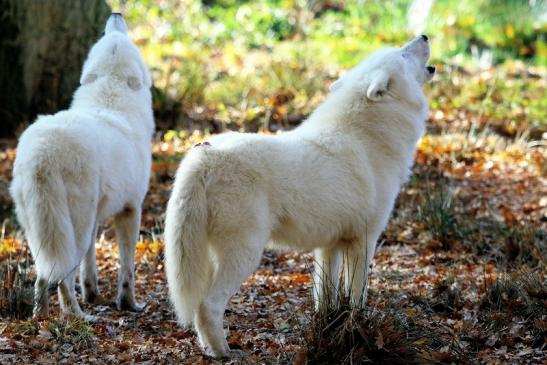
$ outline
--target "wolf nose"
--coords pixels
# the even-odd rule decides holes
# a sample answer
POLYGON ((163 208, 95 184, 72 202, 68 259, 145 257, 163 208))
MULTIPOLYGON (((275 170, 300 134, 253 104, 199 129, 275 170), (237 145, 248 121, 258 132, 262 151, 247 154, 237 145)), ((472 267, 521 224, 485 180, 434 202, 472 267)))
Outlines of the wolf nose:
POLYGON ((434 66, 428 66, 427 69, 430 74, 434 74, 436 69, 434 66))
POLYGON ((425 35, 421 35, 421 38, 425 41, 427 42, 429 38, 425 35))
POLYGON ((126 24, 121 13, 117 12, 113 12, 107 21, 105 28, 105 34, 107 34, 113 31, 117 31, 127 35, 128 33, 127 25, 126 24))

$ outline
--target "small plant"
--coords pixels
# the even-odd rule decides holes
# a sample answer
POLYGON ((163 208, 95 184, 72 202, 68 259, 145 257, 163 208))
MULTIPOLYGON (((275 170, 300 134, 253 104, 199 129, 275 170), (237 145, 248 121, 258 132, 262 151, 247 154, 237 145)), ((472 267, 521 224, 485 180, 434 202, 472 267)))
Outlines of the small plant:
POLYGON ((496 333, 501 329, 510 326, 515 316, 519 317, 524 321, 532 328, 534 337, 533 346, 541 346, 543 343, 543 336, 547 333, 544 323, 547 314, 547 310, 543 302, 547 299, 547 284, 544 273, 540 272, 531 272, 528 270, 524 269, 513 273, 507 273, 500 276, 486 291, 483 296, 481 304, 481 320, 487 332, 496 333))
POLYGON ((404 305, 393 301, 388 303, 384 309, 376 308, 367 309, 352 307, 349 303, 349 298, 341 296, 338 306, 328 311, 321 311, 310 317, 311 325, 304 337, 309 351, 307 357, 310 364, 348 364, 363 363, 386 364, 419 364, 434 362, 435 357, 442 353, 443 358, 465 363, 464 357, 437 333, 428 328, 421 326, 412 318, 406 314, 404 305))
MULTIPOLYGON (((33 280, 29 274, 32 261, 27 247, 23 247, 15 237, 6 235, 6 226, 10 224, 5 220, 0 230, 0 260, 5 259, 5 264, 0 265, 0 316, 14 318, 23 319, 27 318, 32 314, 33 302, 33 280)), ((9 227, 10 231, 13 228, 9 227)))
POLYGON ((37 335, 39 332, 39 328, 40 330, 39 324, 34 320, 29 320, 27 321, 23 321, 16 324, 14 328, 14 331, 22 336, 33 335, 37 335))
POLYGON ((48 330, 57 341, 68 342, 79 348, 85 348, 92 345, 94 338, 94 334, 93 327, 85 320, 81 318, 72 316, 68 316, 67 318, 55 319, 49 322, 47 326, 48 330))
POLYGON ((466 230, 466 242, 471 245, 473 252, 478 255, 487 256, 489 261, 494 261, 505 266, 515 267, 525 263, 526 267, 533 268, 545 267, 547 263, 547 235, 543 230, 532 227, 512 226, 507 226, 505 223, 486 218, 469 221, 466 230))
POLYGON ((461 288, 456 281, 454 276, 451 275, 437 282, 433 289, 433 293, 432 297, 436 300, 432 307, 435 311, 440 312, 454 312, 463 306, 463 302, 462 297, 461 288))
POLYGON ((506 230, 504 251, 506 258, 510 261, 520 263, 528 263, 531 265, 547 265, 547 235, 544 231, 531 228, 514 227, 510 229, 506 230))
POLYGON ((433 235, 433 238, 442 242, 445 249, 449 248, 447 244, 449 240, 460 237, 460 232, 457 221, 451 193, 444 188, 431 192, 424 197, 422 202, 418 207, 418 216, 424 227, 427 230, 433 235))
MULTIPOLYGON (((308 352, 306 358, 310 364, 350 364, 363 363, 386 364, 419 364, 436 362, 436 357, 465 364, 466 359, 451 342, 444 340, 442 335, 417 323, 416 319, 406 313, 407 301, 390 300, 386 303, 376 300, 372 307, 367 307, 363 300, 356 304, 351 303, 351 291, 345 290, 345 286, 341 277, 339 288, 335 292, 335 299, 325 296, 319 306, 320 310, 309 317, 310 326, 303 333, 308 352)), ((460 305, 459 291, 446 289, 453 292, 452 306, 460 305)))

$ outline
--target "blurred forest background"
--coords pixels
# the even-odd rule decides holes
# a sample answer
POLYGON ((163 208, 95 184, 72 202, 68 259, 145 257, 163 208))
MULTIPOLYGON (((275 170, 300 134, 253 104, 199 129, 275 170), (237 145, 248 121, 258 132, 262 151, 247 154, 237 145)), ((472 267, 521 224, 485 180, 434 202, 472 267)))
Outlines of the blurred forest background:
POLYGON ((459 108, 465 106, 493 121, 500 128, 511 134, 530 128, 538 131, 545 128, 546 104, 541 81, 531 82, 523 66, 544 66, 547 62, 546 30, 546 3, 542 1, 509 0, 505 1, 479 0, 412 1, 406 0, 382 1, 317 1, 313 0, 245 1, 121 1, 133 34, 154 74, 155 84, 155 104, 159 125, 170 127, 194 121, 211 123, 213 129, 228 127, 254 130, 266 124, 271 130, 298 123, 323 99, 330 83, 372 51, 386 44, 403 44, 418 33, 430 34, 433 56, 432 63, 439 65, 439 78, 429 93, 433 109, 459 108), (494 67, 496 71, 489 77, 473 77, 494 67), (514 83, 507 83, 507 74, 511 75, 523 73, 514 83), (524 88, 526 95, 517 95, 524 88))
POLYGON ((188 148, 213 133, 229 130, 276 133, 299 125, 326 96, 330 84, 372 51, 387 44, 400 45, 419 34, 428 34, 438 75, 424 88, 431 105, 426 134, 418 146, 413 177, 402 191, 375 258, 370 287, 369 310, 356 313, 342 305, 325 318, 314 317, 310 305, 310 255, 266 251, 260 268, 231 300, 226 322, 230 327, 229 346, 249 352, 249 363, 331 364, 370 361, 377 363, 507 363, 540 364, 547 357, 547 93, 547 2, 543 0, 260 0, 252 1, 236 0, 86 0, 0 0, 0 130, 1 138, 0 165, 0 361, 131 361, 213 363, 201 354, 191 331, 178 327, 168 304, 162 263, 164 211, 176 167, 188 148), (98 323, 29 320, 34 269, 8 193, 17 135, 40 113, 51 113, 68 106, 88 49, 100 35, 110 10, 121 10, 153 76, 154 109, 157 126, 150 191, 144 206, 140 240, 137 249, 137 296, 147 303, 145 314, 118 313, 109 301, 116 283, 116 250, 112 228, 106 223, 97 245, 104 305, 83 307, 101 319, 98 323))
MULTIPOLYGON (((439 66, 438 79, 429 92, 433 109, 459 108, 465 106, 497 129, 512 135, 529 129, 536 138, 545 128, 546 101, 543 93, 541 75, 525 70, 525 66, 543 67, 547 64, 546 27, 546 2, 538 0, 442 0, 343 1, 303 0, 136 1, 110 0, 108 5, 123 12, 131 30, 131 36, 141 49, 154 77, 154 104, 158 125, 163 130, 183 127, 202 128, 218 131, 226 128, 252 130, 262 127, 273 130, 298 124, 323 99, 330 83, 372 51, 385 44, 402 44, 421 32, 430 35, 433 53, 432 62, 439 66)), ((99 36, 109 9, 103 1, 24 1, 2 0, 4 21, 0 38, 1 81, 8 86, 1 92, 2 134, 8 134, 31 122, 37 113, 53 112, 68 105, 71 95, 77 84, 82 62, 90 45, 99 36), (24 80, 23 92, 18 93, 18 80, 24 80)))

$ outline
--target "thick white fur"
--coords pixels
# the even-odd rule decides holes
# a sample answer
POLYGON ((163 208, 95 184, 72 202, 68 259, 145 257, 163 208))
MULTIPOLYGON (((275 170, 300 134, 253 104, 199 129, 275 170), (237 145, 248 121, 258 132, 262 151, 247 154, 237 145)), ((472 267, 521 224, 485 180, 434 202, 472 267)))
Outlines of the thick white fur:
POLYGON ((306 122, 294 130, 277 136, 231 133, 212 137, 209 143, 192 149, 180 164, 167 210, 165 238, 166 242, 166 267, 171 299, 181 324, 194 323, 202 346, 213 356, 226 356, 229 352, 222 325, 224 311, 228 300, 257 266, 268 241, 302 250, 314 250, 316 261, 314 294, 317 307, 334 297, 343 260, 346 288, 357 306, 366 300, 368 268, 374 253, 377 239, 386 224, 401 185, 409 176, 416 144, 423 132, 428 109, 421 87, 434 73, 424 68, 429 56, 429 46, 426 39, 419 37, 401 48, 384 49, 375 53, 337 82, 331 93, 306 122))
POLYGON ((24 229, 36 266, 37 272, 35 314, 44 315, 48 312, 47 283, 59 283, 60 302, 64 311, 82 315, 74 293, 75 271, 81 263, 80 279, 85 299, 92 302, 98 295, 94 245, 98 226, 105 219, 114 216, 120 251, 120 282, 117 306, 140 309, 134 298, 134 253, 140 222, 141 205, 147 190, 151 160, 151 138, 154 127, 150 94, 151 79, 137 49, 129 40, 123 18, 113 15, 107 23, 106 33, 92 48, 83 68, 80 87, 76 91, 70 108, 53 115, 41 116, 22 134, 18 146, 11 187, 11 193, 16 204, 17 215, 24 229))

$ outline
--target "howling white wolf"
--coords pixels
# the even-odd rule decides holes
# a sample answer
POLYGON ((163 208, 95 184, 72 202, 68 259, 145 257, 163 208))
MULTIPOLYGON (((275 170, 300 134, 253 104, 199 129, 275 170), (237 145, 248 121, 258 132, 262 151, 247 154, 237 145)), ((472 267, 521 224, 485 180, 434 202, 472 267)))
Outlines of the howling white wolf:
POLYGON ((193 148, 183 160, 178 170, 166 217, 166 266, 171 298, 181 324, 194 323, 201 343, 212 356, 228 356, 229 348, 223 332, 223 314, 228 300, 258 265, 262 253, 268 241, 302 250, 315 250, 315 293, 316 306, 335 295, 342 256, 346 257, 343 274, 354 304, 358 305, 366 299, 368 268, 374 254, 377 240, 387 221, 400 188, 410 174, 416 143, 423 133, 428 107, 421 86, 433 77, 436 68, 425 66, 431 54, 427 36, 420 36, 402 47, 383 49, 371 55, 332 86, 330 95, 301 126, 292 131, 277 136, 230 133, 211 138, 210 143, 193 148))
POLYGON ((35 301, 34 314, 42 316, 48 313, 48 283, 57 283, 62 311, 83 316, 74 292, 76 268, 80 267, 80 280, 84 299, 91 303, 99 296, 95 252, 95 241, 98 226, 107 218, 114 216, 120 256, 119 285, 117 303, 119 309, 139 310, 143 307, 134 300, 134 253, 140 225, 141 206, 147 190, 151 160, 151 139, 154 128, 150 91, 151 77, 136 47, 129 39, 125 22, 120 14, 114 12, 107 21, 104 35, 92 48, 84 65, 79 87, 75 93, 70 108, 53 115, 41 116, 22 134, 18 146, 11 187, 11 193, 15 202, 18 219, 23 227, 36 265, 35 301))

